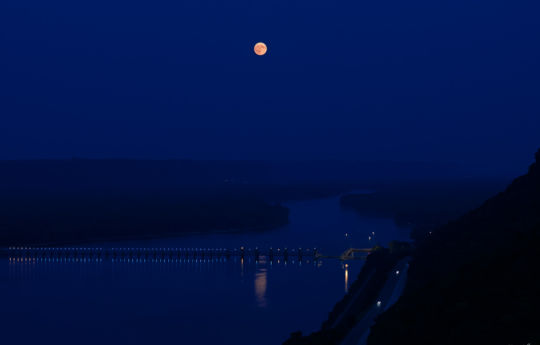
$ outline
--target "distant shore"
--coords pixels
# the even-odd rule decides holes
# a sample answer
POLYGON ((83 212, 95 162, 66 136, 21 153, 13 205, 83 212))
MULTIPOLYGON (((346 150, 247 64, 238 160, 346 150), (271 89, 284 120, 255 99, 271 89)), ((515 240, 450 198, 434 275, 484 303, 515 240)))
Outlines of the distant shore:
POLYGON ((64 193, 42 192, 6 195, 0 196, 0 244, 6 246, 38 244, 61 244, 153 238, 208 233, 250 231, 260 231, 285 225, 289 222, 289 208, 276 204, 270 204, 259 199, 240 196, 219 196, 200 198, 183 196, 172 193, 168 195, 158 192, 140 192, 140 193, 89 191, 88 192, 64 193))
POLYGON ((216 229, 205 231, 193 231, 165 233, 141 235, 135 237, 131 235, 103 237, 101 238, 90 238, 78 241, 61 241, 42 243, 39 242, 35 243, 28 243, 16 245, 12 244, 6 245, 2 244, 2 248, 7 248, 10 246, 22 246, 31 247, 38 246, 42 247, 65 246, 87 244, 91 246, 97 244, 102 243, 126 241, 136 241, 153 240, 167 238, 179 238, 199 235, 208 236, 220 234, 232 234, 271 231, 277 229, 288 224, 288 222, 280 225, 270 226, 262 226, 245 229, 216 229))

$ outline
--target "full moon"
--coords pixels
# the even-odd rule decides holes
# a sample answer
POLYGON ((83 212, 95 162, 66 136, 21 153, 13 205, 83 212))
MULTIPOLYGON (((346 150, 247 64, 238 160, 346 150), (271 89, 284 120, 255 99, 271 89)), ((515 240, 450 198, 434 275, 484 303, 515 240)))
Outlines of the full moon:
POLYGON ((255 44, 254 49, 255 54, 260 56, 265 55, 267 51, 267 47, 265 43, 261 42, 259 42, 255 44))

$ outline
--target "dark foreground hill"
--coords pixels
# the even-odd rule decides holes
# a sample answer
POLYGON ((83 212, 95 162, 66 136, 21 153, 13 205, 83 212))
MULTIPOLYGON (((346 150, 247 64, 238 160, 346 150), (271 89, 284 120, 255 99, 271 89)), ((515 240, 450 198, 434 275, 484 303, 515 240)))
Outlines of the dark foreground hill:
POLYGON ((540 344, 540 306, 540 150, 527 174, 518 178, 503 192, 490 199, 477 209, 429 234, 420 242, 412 263, 405 293, 397 304, 379 317, 368 339, 368 345, 405 344, 540 344))

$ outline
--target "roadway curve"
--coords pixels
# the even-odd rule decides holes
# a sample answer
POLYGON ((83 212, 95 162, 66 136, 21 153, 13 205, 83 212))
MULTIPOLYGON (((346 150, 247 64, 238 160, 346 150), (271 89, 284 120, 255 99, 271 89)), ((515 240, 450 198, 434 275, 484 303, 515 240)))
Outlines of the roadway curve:
POLYGON ((405 287, 408 265, 410 257, 400 260, 389 275, 376 301, 381 301, 380 305, 376 302, 364 315, 361 321, 359 321, 356 325, 348 334, 346 338, 342 341, 341 345, 365 345, 369 334, 370 329, 373 324, 376 317, 380 314, 385 311, 397 301, 401 295, 405 287), (399 270, 399 274, 395 273, 399 270))

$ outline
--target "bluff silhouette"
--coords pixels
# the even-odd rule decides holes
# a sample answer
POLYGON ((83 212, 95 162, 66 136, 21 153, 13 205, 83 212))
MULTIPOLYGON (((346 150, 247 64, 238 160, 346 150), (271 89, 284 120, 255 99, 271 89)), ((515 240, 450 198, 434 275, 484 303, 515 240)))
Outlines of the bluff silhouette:
POLYGON ((368 340, 368 345, 399 344, 538 344, 540 340, 540 326, 538 315, 540 308, 540 279, 538 275, 540 262, 540 150, 535 155, 536 161, 530 167, 527 174, 516 179, 502 192, 488 200, 476 209, 438 229, 426 234, 420 239, 412 260, 406 289, 403 295, 395 305, 377 319, 368 340))

